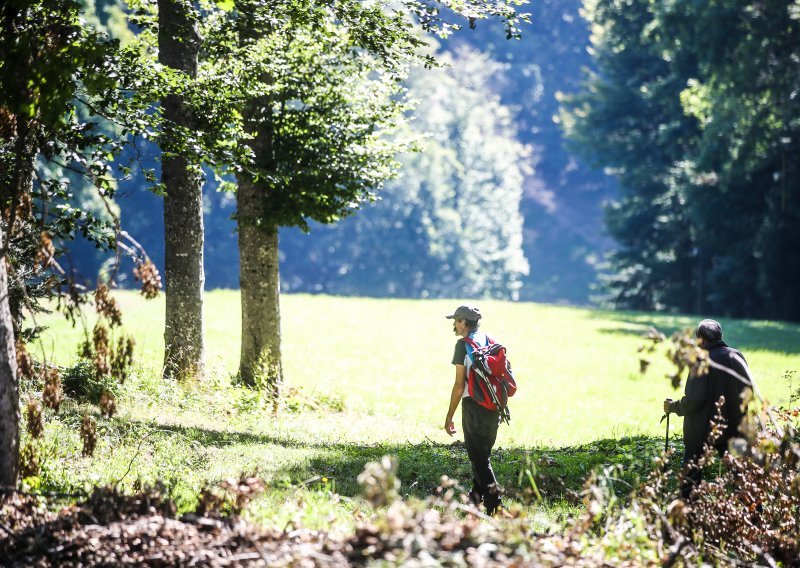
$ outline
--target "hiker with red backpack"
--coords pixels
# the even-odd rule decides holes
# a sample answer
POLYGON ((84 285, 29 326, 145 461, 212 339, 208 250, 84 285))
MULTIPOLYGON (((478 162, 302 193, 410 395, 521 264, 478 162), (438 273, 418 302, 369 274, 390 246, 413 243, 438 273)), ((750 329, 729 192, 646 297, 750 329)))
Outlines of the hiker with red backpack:
POLYGON ((490 462, 491 452, 495 442, 499 423, 511 420, 506 400, 515 393, 516 387, 504 347, 479 330, 481 314, 478 308, 462 305, 445 318, 453 320, 453 331, 458 336, 452 361, 456 368, 456 375, 444 428, 451 437, 456 431, 453 418, 460 402, 462 406, 462 426, 464 434, 464 441, 473 471, 473 486, 469 497, 475 505, 484 504, 487 514, 491 515, 501 506, 501 492, 490 462))

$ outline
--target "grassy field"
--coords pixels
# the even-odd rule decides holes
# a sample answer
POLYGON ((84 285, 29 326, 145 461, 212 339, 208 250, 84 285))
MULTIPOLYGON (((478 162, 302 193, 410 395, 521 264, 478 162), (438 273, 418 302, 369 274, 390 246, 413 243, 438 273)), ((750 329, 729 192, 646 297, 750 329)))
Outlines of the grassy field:
MULTIPOLYGON (((433 490, 441 473, 468 482, 468 463, 462 448, 442 431, 454 373, 450 360, 456 339, 445 316, 460 302, 448 300, 384 300, 292 295, 282 297, 284 361, 287 384, 294 389, 280 415, 272 417, 259 397, 230 383, 238 364, 240 325, 238 292, 216 291, 206 295, 206 345, 210 379, 203 384, 179 385, 159 379, 163 345, 163 297, 149 302, 132 293, 118 293, 127 330, 137 339, 137 370, 125 386, 117 417, 99 422, 102 438, 96 458, 80 458, 80 441, 72 428, 84 411, 76 401, 65 404, 61 420, 49 420, 43 452, 48 456, 39 482, 48 487, 67 490, 116 481, 127 491, 160 478, 177 500, 190 504, 200 486, 229 476, 257 472, 277 488, 255 505, 252 515, 280 524, 296 513, 296 507, 278 507, 278 503, 302 501, 304 512, 322 524, 347 517, 362 505, 351 499, 357 492, 355 478, 367 460, 389 453, 399 456, 405 492, 421 496, 433 490)), ((639 374, 638 351, 642 333, 652 324, 665 333, 695 325, 698 318, 600 311, 524 303, 482 301, 483 329, 507 345, 520 389, 512 401, 512 426, 500 428, 496 464, 501 481, 520 490, 531 482, 519 479, 526 470, 539 475, 551 499, 542 505, 544 525, 571 508, 559 479, 576 491, 592 466, 608 463, 622 463, 632 476, 663 444, 661 400, 679 395, 664 377, 669 367, 663 354, 652 354, 653 364, 646 375, 639 374)), ((786 323, 722 320, 726 340, 743 351, 765 397, 775 404, 786 403, 792 388, 784 374, 800 368, 800 327, 786 323)), ((50 326, 37 353, 65 366, 73 363, 81 333, 52 315, 38 322, 50 326)), ((680 432, 680 419, 672 418, 672 432, 680 432)))

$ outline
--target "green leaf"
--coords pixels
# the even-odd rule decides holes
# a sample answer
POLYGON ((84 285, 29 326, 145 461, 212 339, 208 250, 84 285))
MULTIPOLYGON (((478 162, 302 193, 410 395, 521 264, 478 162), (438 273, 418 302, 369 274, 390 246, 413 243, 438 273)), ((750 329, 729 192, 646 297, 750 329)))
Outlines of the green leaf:
POLYGON ((217 0, 216 3, 219 8, 223 10, 228 12, 232 11, 235 7, 235 0, 217 0))

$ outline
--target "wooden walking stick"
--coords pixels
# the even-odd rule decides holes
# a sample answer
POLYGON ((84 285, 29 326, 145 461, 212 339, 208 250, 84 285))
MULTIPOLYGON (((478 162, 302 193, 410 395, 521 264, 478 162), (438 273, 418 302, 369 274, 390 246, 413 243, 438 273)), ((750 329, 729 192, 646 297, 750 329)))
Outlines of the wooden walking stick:
POLYGON ((668 440, 669 442, 669 414, 671 413, 665 413, 662 417, 660 422, 663 422, 666 417, 666 426, 665 441, 665 445, 664 452, 667 453, 669 449, 668 440))

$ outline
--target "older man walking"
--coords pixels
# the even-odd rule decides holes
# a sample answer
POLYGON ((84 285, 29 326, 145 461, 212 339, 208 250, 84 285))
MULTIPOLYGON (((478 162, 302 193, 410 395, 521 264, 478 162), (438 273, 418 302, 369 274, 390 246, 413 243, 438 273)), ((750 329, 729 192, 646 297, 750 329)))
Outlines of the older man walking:
POLYGON ((727 450, 729 440, 736 436, 743 414, 741 397, 744 389, 751 385, 748 366, 741 352, 728 346, 724 341, 721 325, 716 320, 706 319, 700 322, 696 331, 697 344, 707 351, 712 365, 707 373, 689 378, 686 383, 684 396, 679 400, 666 399, 663 405, 665 413, 674 413, 684 417, 683 434, 685 448, 683 462, 687 466, 686 481, 681 488, 681 495, 687 499, 702 477, 702 470, 697 464, 697 460, 703 453, 703 447, 708 441, 713 421, 716 415, 716 404, 720 398, 725 397, 721 410, 721 423, 722 433, 713 446, 721 457, 727 450))

